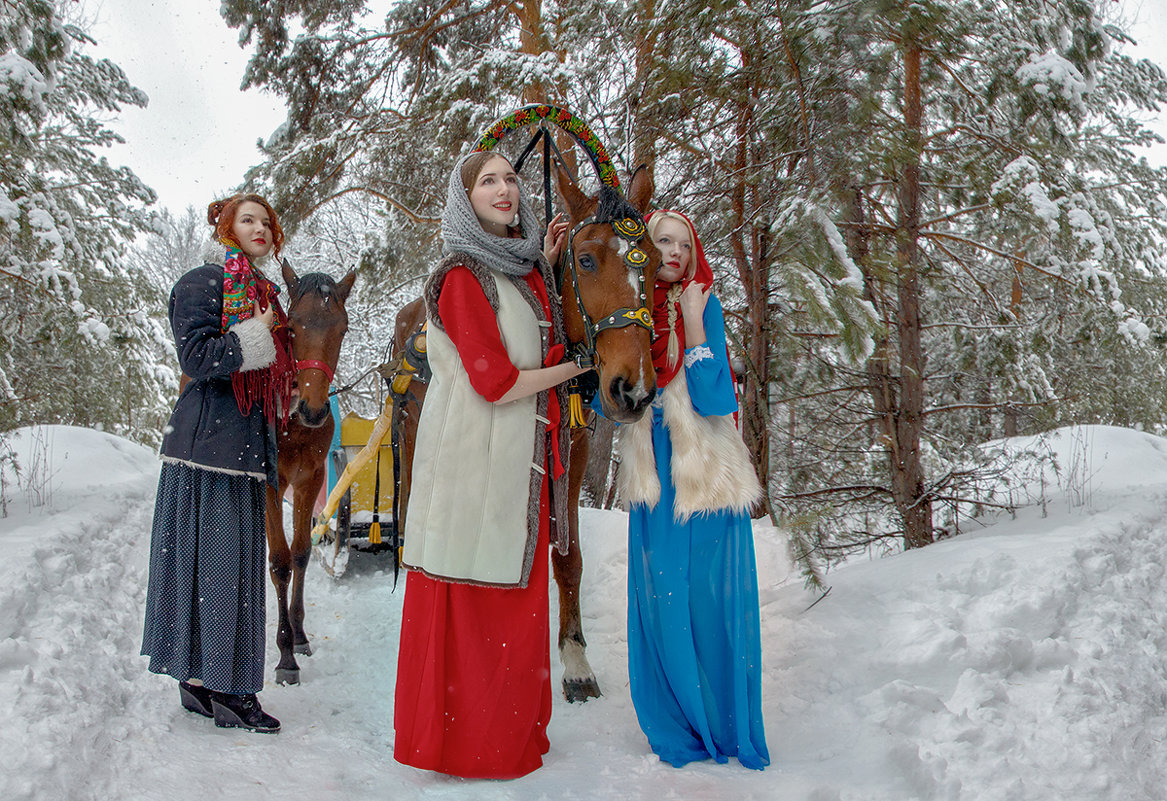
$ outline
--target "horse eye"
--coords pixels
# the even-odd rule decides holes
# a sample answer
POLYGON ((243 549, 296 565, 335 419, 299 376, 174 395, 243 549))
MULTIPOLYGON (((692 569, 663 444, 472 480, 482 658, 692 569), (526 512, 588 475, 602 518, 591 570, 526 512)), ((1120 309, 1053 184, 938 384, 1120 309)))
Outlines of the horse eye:
POLYGON ((583 254, 578 259, 580 265, 586 272, 595 272, 597 268, 594 258, 591 255, 583 254))

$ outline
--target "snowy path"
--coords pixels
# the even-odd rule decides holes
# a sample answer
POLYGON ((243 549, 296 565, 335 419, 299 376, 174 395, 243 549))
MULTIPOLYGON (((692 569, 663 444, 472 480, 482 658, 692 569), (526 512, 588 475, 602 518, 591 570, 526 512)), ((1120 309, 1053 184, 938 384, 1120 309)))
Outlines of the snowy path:
MULTIPOLYGON (((272 738, 221 729, 179 708, 172 680, 147 674, 138 651, 156 463, 149 452, 112 453, 107 439, 73 449, 93 449, 102 478, 111 478, 110 465, 130 463, 103 494, 66 470, 50 511, 19 511, 0 523, 0 708, 11 711, 0 730, 0 799, 204 801, 208 798, 415 799, 805 799, 809 801, 1167 799, 1167 676, 1163 656, 1167 642, 1167 494, 1158 488, 1116 488, 1098 496, 1091 513, 1061 511, 1044 520, 1032 509, 987 530, 894 558, 851 565, 830 574, 831 595, 806 612, 813 598, 790 575, 778 532, 760 527, 756 533, 763 606, 764 710, 773 766, 760 774, 731 765, 699 764, 676 771, 649 754, 628 697, 624 635, 624 515, 584 510, 586 633, 605 697, 577 707, 556 698, 545 768, 515 782, 468 782, 407 769, 392 761, 392 693, 401 595, 374 559, 355 557, 348 576, 335 583, 314 564, 309 572, 307 627, 317 653, 302 660, 303 685, 265 688, 262 701, 283 721, 284 731, 272 738)), ((1167 458, 1148 468, 1147 480, 1167 487, 1167 458)), ((274 664, 274 624, 269 624, 269 678, 274 664)))

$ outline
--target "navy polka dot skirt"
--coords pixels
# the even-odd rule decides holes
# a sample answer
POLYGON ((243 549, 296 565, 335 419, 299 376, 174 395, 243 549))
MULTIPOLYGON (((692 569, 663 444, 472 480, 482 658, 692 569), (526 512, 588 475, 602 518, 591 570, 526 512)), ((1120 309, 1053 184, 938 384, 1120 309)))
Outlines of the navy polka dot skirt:
POLYGON ((226 474, 168 462, 162 465, 153 523, 142 655, 150 656, 149 670, 181 680, 200 679, 207 688, 224 693, 254 693, 262 690, 265 640, 265 482, 250 477, 226 474))

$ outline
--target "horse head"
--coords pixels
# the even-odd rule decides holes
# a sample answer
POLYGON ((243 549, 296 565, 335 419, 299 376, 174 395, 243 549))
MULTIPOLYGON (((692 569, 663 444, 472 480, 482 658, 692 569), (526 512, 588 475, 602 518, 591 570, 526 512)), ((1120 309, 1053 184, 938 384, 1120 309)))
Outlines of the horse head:
POLYGON ((344 306, 357 275, 352 270, 338 282, 325 273, 310 273, 298 277, 288 262, 284 260, 281 273, 289 291, 288 319, 297 371, 291 413, 304 426, 316 429, 329 418, 329 388, 338 362, 342 340, 348 329, 348 317, 344 306))
POLYGON ((596 197, 585 196, 561 168, 559 172, 559 190, 571 220, 559 272, 565 327, 569 340, 584 351, 591 350, 599 380, 599 392, 604 415, 615 422, 627 423, 639 419, 651 403, 655 393, 655 375, 651 355, 651 304, 653 283, 660 260, 659 252, 649 240, 643 218, 655 189, 646 169, 640 166, 633 175, 627 197, 604 185, 596 197))

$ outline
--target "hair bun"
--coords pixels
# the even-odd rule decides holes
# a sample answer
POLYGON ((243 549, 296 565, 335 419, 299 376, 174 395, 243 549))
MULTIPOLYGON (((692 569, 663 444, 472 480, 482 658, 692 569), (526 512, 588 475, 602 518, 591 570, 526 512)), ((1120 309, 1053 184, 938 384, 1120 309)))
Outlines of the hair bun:
POLYGON ((213 226, 217 224, 219 217, 229 201, 228 198, 223 200, 217 200, 209 204, 207 218, 208 224, 213 226))

